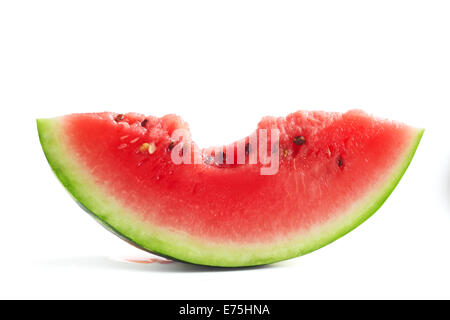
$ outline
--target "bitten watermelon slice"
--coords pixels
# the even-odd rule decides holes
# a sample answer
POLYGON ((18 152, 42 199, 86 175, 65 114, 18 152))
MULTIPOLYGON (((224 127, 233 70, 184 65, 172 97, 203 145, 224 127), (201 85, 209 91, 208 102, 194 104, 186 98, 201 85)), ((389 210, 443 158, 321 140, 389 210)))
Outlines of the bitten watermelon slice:
POLYGON ((123 238, 148 251, 191 263, 215 266, 247 266, 271 263, 305 254, 330 243, 353 229, 374 213, 392 192, 407 168, 422 137, 423 131, 400 123, 374 118, 360 111, 351 111, 344 114, 300 111, 283 118, 266 117, 258 125, 258 133, 267 129, 268 153, 266 158, 279 159, 275 173, 263 174, 261 169, 270 166, 259 151, 263 140, 259 135, 255 145, 248 137, 219 151, 201 150, 191 141, 188 131, 183 138, 173 136, 180 129, 188 130, 187 124, 174 114, 159 118, 132 113, 126 114, 106 113, 76 114, 55 118, 37 120, 40 141, 49 163, 59 179, 74 198, 108 228, 123 238), (181 157, 189 158, 192 163, 176 163, 181 157), (243 149, 245 161, 236 162, 243 149), (279 139, 275 140, 268 132, 278 132, 279 139))

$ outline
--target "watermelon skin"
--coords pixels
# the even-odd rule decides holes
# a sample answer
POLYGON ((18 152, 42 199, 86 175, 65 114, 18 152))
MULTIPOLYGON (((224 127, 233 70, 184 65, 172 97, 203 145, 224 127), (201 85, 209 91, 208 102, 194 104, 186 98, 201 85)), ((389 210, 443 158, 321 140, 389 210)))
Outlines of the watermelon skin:
MULTIPOLYGON (((355 228, 378 210, 397 185, 411 161, 423 134, 423 130, 402 126, 399 135, 407 132, 397 160, 384 175, 383 181, 379 181, 375 190, 371 190, 352 203, 351 208, 346 207, 346 212, 312 226, 296 234, 292 232, 276 239, 269 237, 263 241, 248 239, 242 234, 237 237, 222 235, 221 240, 214 239, 209 235, 196 234, 146 221, 146 217, 142 217, 99 185, 98 180, 94 179, 91 172, 81 165, 76 153, 67 141, 67 122, 68 117, 37 120, 40 141, 49 163, 56 175, 73 197, 90 213, 107 228, 129 242, 147 251, 175 259, 192 263, 205 265, 231 267, 260 265, 284 260, 311 252, 332 242, 355 228)), ((178 119, 170 125, 177 127, 186 127, 184 123, 178 119)), ((269 118, 262 121, 263 125, 273 123, 274 119, 269 118)), ((130 118, 136 117, 140 122, 143 117, 133 114, 130 118)), ((362 119, 366 120, 365 114, 362 119)))

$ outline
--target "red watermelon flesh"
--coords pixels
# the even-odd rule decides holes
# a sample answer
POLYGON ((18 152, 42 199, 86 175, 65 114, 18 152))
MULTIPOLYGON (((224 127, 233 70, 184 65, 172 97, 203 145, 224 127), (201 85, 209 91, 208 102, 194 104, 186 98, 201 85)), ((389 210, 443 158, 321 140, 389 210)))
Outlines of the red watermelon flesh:
POLYGON ((354 228, 375 212, 392 192, 411 161, 423 131, 400 123, 374 118, 360 111, 351 111, 344 114, 300 111, 283 118, 265 117, 256 128, 279 132, 279 146, 269 139, 269 152, 280 161, 276 174, 262 176, 260 168, 269 166, 260 163, 250 164, 250 158, 258 154, 258 145, 251 145, 248 137, 208 156, 209 149, 200 149, 191 141, 187 124, 174 114, 159 118, 131 113, 125 115, 113 113, 76 114, 50 119, 38 119, 38 128, 42 146, 49 162, 55 173, 74 198, 110 229, 145 250, 193 263, 220 266, 243 266, 269 263, 301 255, 326 245, 354 228), (192 164, 175 164, 170 156, 174 153, 190 158, 192 164), (245 164, 236 164, 238 147, 245 145, 245 164), (233 163, 218 163, 218 159, 226 159, 228 150, 234 150, 233 163), (173 134, 178 129, 188 130, 184 140, 174 139, 173 134))

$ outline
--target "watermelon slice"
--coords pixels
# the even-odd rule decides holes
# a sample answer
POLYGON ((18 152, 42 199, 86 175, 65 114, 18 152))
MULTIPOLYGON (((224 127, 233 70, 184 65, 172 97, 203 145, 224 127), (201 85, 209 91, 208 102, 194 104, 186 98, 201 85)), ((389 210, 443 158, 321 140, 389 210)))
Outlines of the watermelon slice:
POLYGON ((223 148, 199 149, 191 139, 187 124, 174 114, 159 118, 132 113, 126 114, 107 113, 76 114, 37 121, 41 144, 50 165, 63 185, 82 206, 109 229, 128 241, 145 250, 175 259, 197 264, 216 266, 248 266, 272 263, 305 254, 324 246, 352 230, 375 212, 392 192, 407 168, 422 137, 423 131, 400 123, 375 118, 360 111, 350 111, 344 114, 300 111, 282 118, 266 117, 259 124, 256 132, 267 131, 267 154, 259 153, 264 140, 257 134, 256 144, 251 142, 253 135, 223 148), (263 174, 262 169, 269 167, 268 158, 279 161, 275 172, 263 174), (176 163, 180 159, 189 159, 192 163, 176 163), (183 128, 184 136, 174 135, 183 128), (272 136, 269 131, 279 134, 272 136))

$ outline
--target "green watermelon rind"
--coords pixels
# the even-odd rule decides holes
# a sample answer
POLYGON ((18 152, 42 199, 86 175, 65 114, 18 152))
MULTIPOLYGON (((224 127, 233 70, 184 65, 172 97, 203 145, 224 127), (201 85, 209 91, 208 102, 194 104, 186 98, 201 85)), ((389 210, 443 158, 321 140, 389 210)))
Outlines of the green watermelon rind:
POLYGON ((40 141, 46 157, 52 169, 58 178, 71 195, 85 210, 89 212, 108 229, 123 239, 147 251, 163 256, 195 264, 214 266, 231 267, 253 266, 272 263, 303 255, 318 249, 336 240, 349 232, 366 220, 379 209, 396 187, 412 160, 424 132, 424 129, 417 129, 411 140, 410 147, 406 149, 398 164, 376 190, 357 202, 346 214, 338 215, 340 218, 315 227, 306 235, 286 235, 285 239, 270 244, 264 243, 259 244, 221 243, 205 241, 175 229, 161 228, 139 220, 137 215, 127 209, 100 187, 86 169, 81 167, 76 155, 70 149, 64 141, 64 134, 61 127, 61 117, 50 119, 37 119, 37 124, 40 141))

